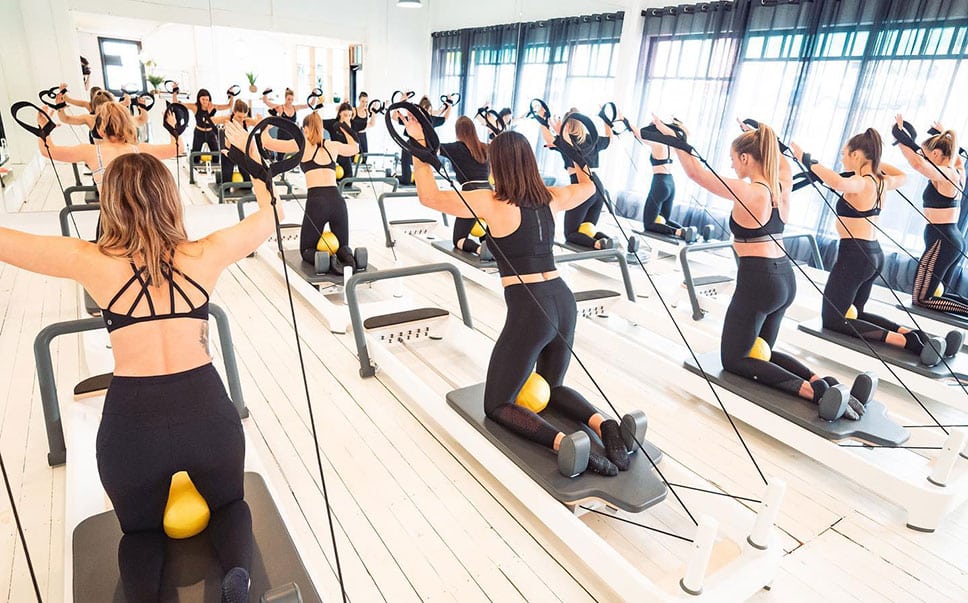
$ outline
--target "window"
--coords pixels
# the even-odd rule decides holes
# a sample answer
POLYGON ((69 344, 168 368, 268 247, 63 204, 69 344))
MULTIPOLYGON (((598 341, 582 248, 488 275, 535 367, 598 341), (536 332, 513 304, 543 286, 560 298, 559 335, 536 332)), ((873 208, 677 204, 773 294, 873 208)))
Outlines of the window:
POLYGON ((140 59, 141 49, 140 41, 126 40, 98 37, 104 81, 106 89, 119 96, 125 91, 132 92, 147 92, 144 69, 140 59))

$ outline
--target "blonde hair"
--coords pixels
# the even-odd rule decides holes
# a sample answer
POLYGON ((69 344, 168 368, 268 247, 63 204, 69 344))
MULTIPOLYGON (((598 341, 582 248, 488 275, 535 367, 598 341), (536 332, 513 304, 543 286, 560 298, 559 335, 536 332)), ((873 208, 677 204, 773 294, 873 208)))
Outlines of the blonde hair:
POLYGON ((767 125, 761 123, 757 129, 743 133, 733 141, 732 148, 738 155, 747 154, 760 164, 764 175, 774 199, 779 199, 780 194, 779 175, 779 169, 780 153, 778 139, 774 131, 767 125))
POLYGON ((161 161, 147 153, 128 153, 119 156, 110 163, 105 170, 100 191, 100 205, 102 233, 96 244, 103 254, 131 259, 140 258, 144 261, 150 285, 158 286, 171 275, 170 269, 177 247, 188 240, 183 221, 182 207, 177 187, 171 174, 161 161))
POLYGON ((929 152, 938 149, 951 165, 955 155, 955 152, 958 148, 956 141, 956 136, 954 130, 947 130, 929 138, 922 145, 925 150, 929 152))
POLYGON ((322 144, 324 139, 323 132, 323 126, 321 117, 316 112, 312 112, 303 119, 303 127, 306 131, 305 134, 307 143, 314 146, 322 144))
POLYGON ((569 119, 580 111, 575 107, 571 107, 562 120, 564 125, 562 135, 566 134, 570 137, 572 142, 579 144, 583 144, 586 139, 586 131, 584 125, 579 121, 569 119))
POLYGON ((137 130, 129 112, 124 106, 114 100, 101 104, 96 111, 96 128, 100 129, 103 137, 120 143, 131 144, 137 144, 137 130))

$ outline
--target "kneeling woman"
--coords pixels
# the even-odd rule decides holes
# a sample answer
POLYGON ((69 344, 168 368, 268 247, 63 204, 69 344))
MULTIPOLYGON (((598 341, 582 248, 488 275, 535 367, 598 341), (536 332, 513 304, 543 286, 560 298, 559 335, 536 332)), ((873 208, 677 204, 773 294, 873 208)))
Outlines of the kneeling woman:
MULTIPOLYGON (((549 189, 543 184, 530 143, 518 132, 506 132, 497 136, 489 145, 490 167, 495 180, 495 189, 470 191, 464 194, 473 214, 454 191, 438 191, 430 166, 414 158, 414 172, 420 202, 428 207, 462 218, 473 218, 475 214, 487 222, 504 289, 508 311, 504 327, 493 348, 487 372, 484 405, 486 415, 508 429, 559 454, 559 468, 571 476, 587 469, 606 475, 615 475, 630 464, 618 421, 604 417, 580 393, 562 384, 570 361, 577 316, 575 297, 557 273, 552 250, 555 230, 553 214, 575 208, 595 193, 594 186, 583 176, 579 184, 549 189), (586 467, 566 467, 561 464, 574 446, 576 434, 566 435, 539 415, 515 403, 517 395, 535 368, 551 387, 549 406, 593 428, 602 438, 608 457, 592 454, 586 467)), ((407 126, 410 137, 422 143, 423 132, 412 120, 407 126)))
MULTIPOLYGON (((457 119, 455 126, 457 141, 440 145, 441 156, 446 157, 453 166, 462 191, 492 189, 489 180, 490 170, 488 163, 488 145, 479 140, 474 122, 468 117, 462 116, 457 119)), ((493 259, 484 246, 471 238, 471 234, 476 222, 473 218, 459 218, 455 219, 453 231, 453 243, 455 248, 472 253, 482 252, 482 259, 493 259)))
MULTIPOLYGON (((696 241, 698 237, 698 230, 694 227, 686 227, 671 220, 670 217, 675 197, 675 182, 669 166, 673 163, 670 147, 649 141, 644 141, 650 148, 649 160, 652 167, 653 174, 650 189, 643 208, 643 230, 679 238, 688 243, 696 241)), ((642 142, 641 131, 632 128, 633 135, 642 142)))
POLYGON ((841 160, 843 168, 854 175, 845 177, 815 162, 794 143, 790 146, 807 168, 840 196, 836 205, 837 229, 840 238, 837 260, 831 271, 825 287, 822 314, 823 328, 874 342, 882 342, 905 349, 919 356, 923 363, 930 366, 938 364, 943 356, 954 355, 961 347, 963 337, 959 331, 952 331, 946 343, 921 331, 906 328, 885 318, 865 310, 873 286, 884 266, 884 255, 877 239, 877 224, 886 192, 902 187, 907 176, 897 168, 881 162, 882 140, 876 130, 870 129, 851 138, 843 149, 841 160))
MULTIPOLYGON (((128 153, 114 159, 105 169, 100 197, 103 233, 97 244, 69 237, 38 236, 0 227, 0 261, 39 273, 78 281, 99 304, 110 338, 116 368, 106 396, 96 443, 98 474, 124 532, 117 555, 126 601, 160 601, 167 540, 162 524, 173 473, 186 470, 212 512, 207 531, 223 568, 222 601, 246 602, 252 558, 251 513, 243 498, 245 444, 241 420, 213 366, 208 344, 209 296, 224 269, 258 248, 273 231, 275 221, 268 191, 260 181, 253 186, 260 209, 236 225, 215 232, 198 241, 188 240, 182 215, 182 204, 173 176, 159 160, 146 153, 128 153)), ((235 127, 228 138, 233 145, 244 148, 245 134, 235 127)))
MULTIPOLYGON (((758 129, 745 132, 733 141, 731 149, 732 165, 739 179, 724 179, 725 184, 688 152, 677 148, 676 152, 687 175, 711 193, 734 202, 729 225, 734 237, 734 249, 739 258, 735 292, 725 315, 721 346, 721 361, 725 370, 818 404, 822 409, 835 409, 821 414, 825 420, 835 420, 841 417, 857 420, 862 415, 876 385, 874 378, 868 374, 859 375, 849 397, 844 389, 831 387, 837 383, 832 377, 820 377, 793 356, 773 350, 767 359, 753 351, 759 337, 772 349, 775 345, 786 309, 792 304, 796 294, 796 280, 793 267, 783 248, 781 239, 789 209, 789 194, 792 189, 792 178, 789 166, 781 157, 776 135, 770 127, 761 124, 758 129)), ((656 118, 654 122, 659 131, 669 136, 675 136, 673 130, 656 118)))
MULTIPOLYGON (((350 133, 346 143, 323 139, 323 121, 315 111, 303 118, 303 131, 307 142, 300 166, 306 178, 307 195, 306 206, 300 236, 300 250, 303 261, 315 265, 315 254, 326 223, 339 242, 334 254, 338 262, 331 262, 331 270, 342 274, 342 265, 357 268, 352 251, 348 244, 349 235, 348 214, 345 200, 340 194, 336 185, 336 157, 351 157, 357 154, 359 147, 350 133)), ((267 129, 263 134, 263 144, 266 149, 281 153, 292 153, 298 151, 298 144, 292 140, 281 140, 270 137, 267 129)))

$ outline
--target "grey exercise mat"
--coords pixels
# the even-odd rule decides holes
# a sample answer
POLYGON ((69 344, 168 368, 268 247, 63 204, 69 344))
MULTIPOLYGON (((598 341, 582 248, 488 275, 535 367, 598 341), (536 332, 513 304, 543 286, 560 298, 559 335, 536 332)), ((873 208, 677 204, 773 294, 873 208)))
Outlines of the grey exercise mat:
MULTIPOLYGON (((570 251, 577 253, 593 251, 599 251, 595 249, 574 244, 567 241, 563 243, 556 243, 557 246, 570 251)), ((615 256, 609 256, 608 257, 596 258, 598 261, 609 262, 609 263, 619 261, 615 256)))
POLYGON ((953 314, 934 310, 910 304, 895 304, 897 308, 907 311, 914 315, 921 316, 961 329, 968 330, 968 318, 963 318, 953 314))
MULTIPOLYGON (((232 199, 246 195, 253 194, 251 182, 247 182, 246 181, 233 183, 236 190, 231 193, 227 188, 222 195, 223 198, 228 199, 232 199)), ((220 194, 222 182, 209 182, 210 189, 217 198, 220 194)))
MULTIPOLYGON (((446 397, 449 405, 547 491, 562 503, 570 504, 589 499, 599 499, 617 508, 634 513, 640 512, 660 502, 666 497, 667 488, 655 473, 651 464, 640 451, 631 456, 630 469, 614 477, 606 477, 587 472, 576 478, 567 478, 558 471, 557 457, 550 451, 508 430, 497 423, 485 417, 483 407, 484 383, 451 391, 446 397)), ((602 447, 593 431, 574 420, 545 409, 540 415, 567 434, 584 427, 592 442, 592 450, 603 454, 602 447)), ((663 454, 646 440, 642 447, 657 464, 663 454)))
POLYGON ((447 254, 452 257, 462 261, 470 265, 480 269, 496 268, 497 264, 495 260, 486 261, 482 261, 478 255, 458 249, 454 248, 453 243, 448 240, 431 241, 433 247, 447 254))
MULTIPOLYGON (((297 582, 305 603, 321 601, 313 585, 261 476, 247 471, 245 475, 245 500, 250 508, 252 516, 254 544, 249 601, 257 602, 265 591, 292 582, 297 582)), ((118 566, 118 547, 122 533, 114 511, 107 511, 84 520, 75 529, 73 535, 73 601, 121 603, 125 601, 118 566)), ((169 540, 162 589, 162 601, 169 601, 217 603, 220 599, 220 587, 223 573, 207 534, 203 533, 195 537, 181 541, 169 540)))
MULTIPOLYGON (((299 250, 284 250, 284 256, 285 260, 290 269, 294 270, 305 280, 313 285, 328 284, 342 285, 344 279, 342 274, 327 273, 323 274, 316 274, 314 265, 304 262, 299 250)), ((374 267, 368 263, 367 267, 363 272, 375 271, 374 267)))
MULTIPOLYGON (((886 407, 880 402, 873 400, 868 404, 865 415, 858 421, 842 419, 829 423, 819 418, 817 405, 811 402, 743 377, 727 372, 722 367, 719 351, 699 354, 699 360, 710 381, 757 405, 762 407, 816 434, 834 441, 849 438, 856 438, 876 445, 893 446, 905 443, 911 434, 886 416, 886 407)), ((683 365, 691 372, 701 376, 701 372, 690 358, 683 365)))
MULTIPOLYGON (((897 366, 916 374, 933 379, 943 379, 952 377, 952 372, 959 380, 968 381, 968 369, 965 365, 965 358, 958 356, 945 359, 945 363, 940 363, 932 368, 920 363, 918 356, 904 349, 878 342, 868 342, 873 346, 877 353, 886 363, 897 366), (945 364, 952 369, 950 373, 945 364)), ((799 330, 873 358, 872 353, 863 340, 840 333, 822 328, 820 318, 803 322, 798 325, 799 330)))

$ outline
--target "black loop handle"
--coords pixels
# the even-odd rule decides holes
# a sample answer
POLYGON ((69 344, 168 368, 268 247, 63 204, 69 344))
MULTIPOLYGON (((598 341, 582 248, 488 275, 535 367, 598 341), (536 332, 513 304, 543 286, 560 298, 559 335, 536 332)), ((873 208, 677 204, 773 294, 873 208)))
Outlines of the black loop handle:
POLYGON ((439 170, 443 167, 437 155, 440 143, 438 136, 430 121, 430 117, 424 109, 414 104, 404 101, 393 103, 386 109, 385 120, 389 134, 394 142, 403 149, 409 152, 415 157, 439 170), (420 145, 413 140, 405 137, 396 130, 393 123, 393 113, 401 110, 406 111, 412 119, 416 119, 422 130, 424 137, 424 144, 420 145))
POLYGON ((529 110, 527 117, 533 118, 546 128, 548 126, 551 115, 550 109, 545 101, 539 98, 533 98, 529 104, 529 110), (535 103, 537 103, 544 114, 543 116, 538 114, 535 109, 535 103))
POLYGON ((165 80, 163 83, 164 89, 166 92, 176 94, 179 92, 179 88, 173 80, 165 80))
POLYGON ((911 149, 916 153, 921 150, 916 141, 917 133, 915 128, 910 122, 904 121, 903 128, 898 126, 895 122, 892 128, 892 134, 895 139, 894 145, 900 144, 911 149))
POLYGON ((56 103, 56 96, 59 94, 66 93, 66 89, 60 89, 59 86, 54 86, 48 89, 40 91, 38 95, 40 101, 45 105, 55 110, 59 110, 66 107, 66 102, 56 103))
POLYGON ((15 103, 11 107, 11 113, 14 120, 17 123, 27 131, 41 139, 46 139, 57 125, 41 108, 28 101, 20 101, 15 103), (18 114, 22 109, 30 107, 36 112, 43 115, 47 120, 44 126, 36 125, 36 120, 32 124, 19 118, 18 114))
POLYGON ((147 112, 151 110, 155 104, 156 100, 153 94, 145 92, 136 96, 132 99, 131 103, 147 112))
POLYGON ((597 116, 607 125, 611 128, 614 128, 615 121, 617 120, 618 111, 615 103, 610 101, 603 104, 597 116))
POLYGON ((265 96, 267 96, 273 92, 273 89, 271 88, 266 88, 262 91, 262 95, 265 96))
MULTIPOLYGON (((760 126, 760 121, 750 118, 746 118, 741 122, 754 130, 758 130, 760 126)), ((789 148, 777 135, 777 141, 782 155, 783 154, 788 154, 789 148)))
POLYGON ((407 102, 415 96, 415 92, 411 90, 395 90, 391 96, 391 105, 403 102, 407 102))
POLYGON ((303 158, 306 142, 302 129, 295 123, 290 120, 280 117, 268 117, 259 122, 249 133, 244 151, 234 146, 229 147, 228 154, 229 158, 252 176, 264 182, 267 188, 271 191, 273 178, 277 175, 291 170, 297 166, 303 158), (295 141, 298 147, 297 152, 286 154, 282 160, 266 164, 265 159, 268 154, 264 148, 262 141, 262 133, 269 128, 273 127, 288 134, 288 138, 295 141), (254 142, 260 156, 264 159, 257 161, 250 156, 248 152, 254 142))
POLYGON ((591 119, 585 115, 580 113, 570 113, 564 120, 561 125, 561 132, 555 138, 554 145, 569 161, 575 164, 580 168, 586 168, 588 165, 588 161, 581 149, 570 140, 566 138, 564 134, 567 124, 572 121, 576 121, 583 125, 587 132, 584 145, 590 149, 596 149, 599 137, 597 129, 591 119))
POLYGON ((491 133, 495 137, 505 131, 505 124, 499 113, 488 107, 480 107, 476 114, 477 117, 481 117, 484 122, 484 124, 491 133))
POLYGON ((230 97, 238 97, 241 92, 241 87, 238 85, 232 85, 226 90, 226 95, 230 97))
POLYGON ((189 111, 187 107, 179 103, 171 103, 166 100, 166 105, 165 120, 163 124, 165 128, 173 137, 178 138, 187 129, 189 122, 189 111), (172 125, 167 122, 167 116, 170 114, 175 116, 175 124, 172 125))
POLYGON ((384 113, 385 109, 385 103, 381 100, 376 99, 371 101, 368 105, 368 113, 371 115, 384 113))
POLYGON ((314 111, 322 107, 322 103, 318 101, 323 97, 323 91, 319 88, 314 88, 308 96, 307 95, 306 103, 310 109, 314 111))
POLYGON ((677 123, 666 123, 665 125, 672 129, 676 135, 666 135, 661 133, 654 124, 650 124, 640 130, 640 137, 645 140, 662 144, 682 150, 692 154, 693 148, 687 141, 687 137, 685 132, 677 123))

